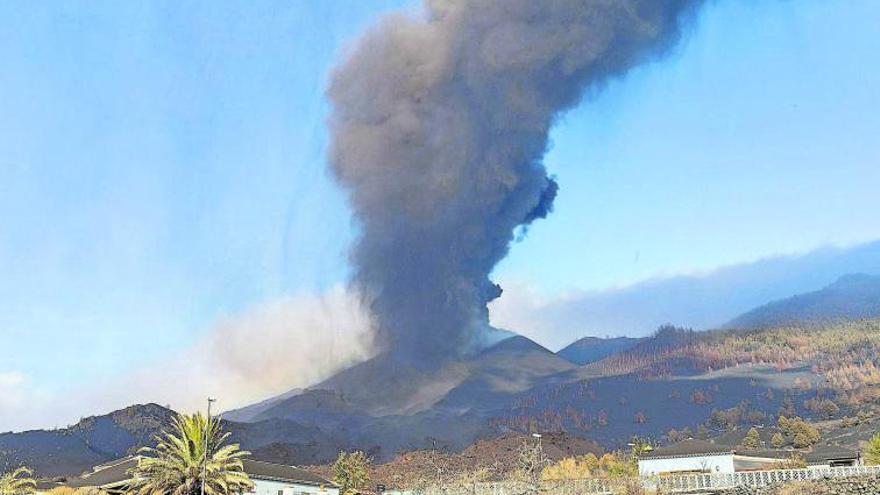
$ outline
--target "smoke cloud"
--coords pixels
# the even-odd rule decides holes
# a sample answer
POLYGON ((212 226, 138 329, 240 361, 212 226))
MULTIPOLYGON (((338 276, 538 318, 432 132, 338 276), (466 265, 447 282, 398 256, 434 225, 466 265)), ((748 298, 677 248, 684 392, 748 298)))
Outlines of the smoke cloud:
POLYGON ((664 49, 678 38, 683 16, 701 1, 690 0, 427 0, 422 19, 398 13, 388 16, 362 37, 343 63, 333 72, 328 92, 333 108, 329 124, 333 137, 330 161, 332 172, 346 191, 362 233, 352 250, 355 289, 364 296, 376 323, 378 344, 395 355, 427 364, 478 347, 489 329, 487 303, 500 295, 500 288, 488 278, 493 268, 506 254, 515 234, 549 213, 559 185, 548 176, 542 160, 548 146, 548 133, 560 113, 576 105, 585 92, 664 49))
POLYGON ((107 412, 136 403, 154 402, 183 412, 204 409, 204 399, 209 396, 218 398, 218 410, 226 410, 242 406, 297 388, 309 386, 373 355, 371 320, 368 313, 360 304, 361 298, 337 286, 322 294, 303 294, 287 296, 261 303, 221 319, 206 329, 201 337, 171 353, 127 374, 62 393, 44 391, 22 374, 0 370, 0 430, 69 425, 88 415, 107 412))
MULTIPOLYGON (((368 314, 359 304, 360 298, 340 287, 336 287, 321 295, 304 294, 288 296, 258 304, 240 313, 223 318, 215 324, 199 339, 158 365, 148 367, 127 377, 125 386, 112 388, 132 391, 131 401, 150 400, 182 410, 192 410, 203 406, 202 401, 206 394, 219 398, 221 408, 226 409, 243 405, 296 388, 309 386, 342 369, 369 358, 372 354, 371 322, 368 314)), ((118 394, 107 389, 117 401, 118 394)))

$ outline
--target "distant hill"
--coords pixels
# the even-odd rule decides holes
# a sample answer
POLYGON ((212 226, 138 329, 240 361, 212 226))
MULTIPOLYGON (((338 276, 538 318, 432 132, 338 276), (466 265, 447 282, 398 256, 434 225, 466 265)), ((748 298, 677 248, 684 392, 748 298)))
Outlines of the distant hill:
POLYGON ((132 406, 106 415, 89 417, 68 428, 47 431, 43 430, 0 434, 0 456, 10 465, 26 465, 32 467, 42 476, 54 476, 78 474, 96 464, 131 454, 139 447, 149 443, 162 426, 167 423, 173 412, 155 404, 132 406))
POLYGON ((861 274, 849 274, 841 277, 835 282, 819 290, 768 303, 741 315, 730 321, 726 326, 730 328, 766 328, 792 324, 841 320, 850 320, 880 317, 880 276, 861 274))
POLYGON ((583 365, 600 360, 612 354, 630 349, 639 343, 643 339, 628 337, 602 338, 589 336, 582 338, 576 341, 557 352, 557 355, 577 365, 583 365))
POLYGON ((503 296, 492 302, 492 323, 500 327, 524 332, 557 349, 584 335, 604 335, 610 328, 616 335, 647 336, 660 325, 668 322, 700 330, 717 328, 741 314, 766 303, 796 294, 817 290, 850 273, 864 273, 880 275, 880 240, 868 243, 843 248, 824 247, 802 255, 779 256, 725 267, 703 274, 653 278, 628 286, 604 290, 568 291, 555 298, 534 298, 525 287, 507 286, 503 296))
MULTIPOLYGON (((170 423, 174 411, 155 404, 131 406, 108 414, 85 418, 71 427, 52 430, 39 430, 0 434, 0 466, 27 466, 33 468, 38 476, 45 478, 79 475, 96 465, 133 454, 141 447, 154 444, 154 436, 170 423)), ((348 444, 333 435, 283 419, 247 423, 224 422, 224 428, 232 433, 230 441, 239 443, 257 459, 290 464, 315 464, 334 458, 339 451, 348 449, 348 444)))

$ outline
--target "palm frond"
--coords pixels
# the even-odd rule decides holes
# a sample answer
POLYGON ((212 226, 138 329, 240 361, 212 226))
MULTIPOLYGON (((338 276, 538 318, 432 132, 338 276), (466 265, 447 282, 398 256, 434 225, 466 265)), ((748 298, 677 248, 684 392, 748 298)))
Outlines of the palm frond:
POLYGON ((156 437, 156 447, 141 449, 142 458, 131 472, 133 479, 132 493, 139 495, 199 495, 204 480, 205 495, 235 495, 251 490, 254 484, 244 471, 241 460, 250 454, 241 450, 238 444, 226 444, 230 433, 222 431, 222 425, 218 419, 209 419, 199 413, 191 415, 178 415, 172 422, 169 428, 156 437))

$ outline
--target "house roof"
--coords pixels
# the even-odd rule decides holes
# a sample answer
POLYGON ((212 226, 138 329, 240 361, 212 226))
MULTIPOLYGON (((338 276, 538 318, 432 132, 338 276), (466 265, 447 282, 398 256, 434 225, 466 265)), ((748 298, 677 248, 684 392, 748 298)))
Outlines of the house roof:
POLYGON ((808 464, 819 463, 824 461, 837 460, 843 460, 858 459, 860 456, 860 452, 836 446, 823 445, 819 445, 814 447, 812 451, 803 455, 808 464))
POLYGON ((54 480, 37 480, 36 487, 37 491, 48 491, 55 488, 62 486, 61 482, 54 480))
POLYGON ((300 468, 261 461, 249 459, 242 460, 245 472, 253 479, 260 479, 272 481, 284 481, 307 485, 318 486, 336 486, 334 483, 300 468))
POLYGON ((849 460, 858 459, 860 455, 858 451, 843 448, 836 446, 829 446, 815 446, 811 452, 801 452, 793 450, 736 450, 736 455, 748 457, 775 459, 788 459, 797 454, 801 454, 808 464, 821 464, 833 460, 849 460))
POLYGON ((655 449, 645 453, 640 456, 641 460, 682 457, 693 457, 719 455, 733 454, 733 450, 730 447, 717 445, 707 441, 696 439, 690 439, 667 446, 655 449))
MULTIPOLYGON (((287 482, 296 484, 314 486, 336 486, 335 484, 327 480, 302 469, 295 467, 248 459, 244 459, 242 463, 245 471, 252 479, 287 482)), ((125 483, 130 480, 129 470, 136 466, 139 457, 131 457, 96 466, 92 471, 68 481, 67 485, 74 488, 87 487, 106 487, 125 483)))
POLYGON ((131 479, 127 471, 136 466, 138 457, 129 457, 93 467, 92 471, 84 474, 78 478, 74 478, 68 481, 67 485, 74 488, 87 487, 101 487, 114 485, 123 483, 131 479))

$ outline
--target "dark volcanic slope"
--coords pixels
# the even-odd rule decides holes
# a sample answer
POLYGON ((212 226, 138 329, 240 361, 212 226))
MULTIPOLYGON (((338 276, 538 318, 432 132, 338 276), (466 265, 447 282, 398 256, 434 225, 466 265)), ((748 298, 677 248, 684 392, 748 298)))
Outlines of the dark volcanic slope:
POLYGON ((296 388, 277 396, 271 397, 262 401, 222 413, 222 417, 227 420, 237 422, 249 422, 254 421, 259 414, 281 401, 302 393, 304 389, 296 388))
MULTIPOLYGON (((154 436, 168 423, 175 412, 155 404, 133 406, 104 415, 89 417, 70 427, 56 430, 38 430, 0 435, 0 464, 12 466, 31 466, 39 477, 71 476, 80 474, 99 464, 133 454, 141 447, 153 444, 154 436)), ((339 451, 348 448, 338 438, 313 427, 307 427, 288 420, 274 419, 255 423, 241 423, 225 422, 224 427, 232 433, 231 441, 239 443, 257 459, 292 464, 316 464, 334 458, 339 451)))
POLYGON ((173 412, 155 404, 132 406, 106 415, 89 417, 68 428, 48 431, 38 430, 19 433, 8 433, 0 435, 0 456, 10 465, 26 465, 35 469, 38 475, 45 477, 78 474, 98 463, 124 456, 134 452, 138 447, 148 444, 163 424, 166 424, 173 412))
POLYGON ((399 451, 423 448, 436 441, 453 449, 464 448, 476 439, 493 433, 489 420, 497 409, 507 407, 515 397, 546 381, 574 370, 575 366, 527 338, 516 336, 505 340, 471 358, 447 363, 437 369, 425 370, 380 357, 355 366, 300 394, 278 401, 254 417, 261 421, 283 419, 344 437, 352 446, 370 451, 379 459, 388 459, 399 451))
POLYGON ((630 349, 639 343, 642 339, 638 338, 624 337, 607 338, 591 337, 585 337, 576 341, 556 353, 556 354, 572 363, 579 365, 583 365, 600 360, 610 355, 630 349))
MULTIPOLYGON (((453 448, 462 449, 475 439, 493 434, 488 422, 489 412, 508 403, 513 396, 529 389, 552 375, 572 370, 574 366, 525 337, 513 337, 468 360, 451 363, 438 370, 428 371, 372 360, 340 373, 317 388, 298 393, 294 391, 266 401, 240 415, 255 418, 250 423, 225 421, 225 426, 232 434, 232 439, 259 459, 290 464, 318 464, 332 460, 340 450, 355 448, 369 450, 378 458, 391 458, 397 451, 423 447, 434 438, 453 448)), ((128 455, 149 444, 174 413, 153 403, 131 407, 105 415, 86 418, 72 427, 49 431, 41 430, 0 435, 0 458, 10 465, 30 465, 43 477, 79 474, 97 464, 128 455)))
POLYGON ((860 274, 850 274, 842 277, 832 284, 820 290, 773 302, 752 310, 732 320, 726 326, 732 328, 764 328, 798 323, 831 321, 844 319, 848 320, 880 317, 880 276, 860 274))
POLYGON ((254 417, 255 420, 285 418, 308 422, 320 420, 326 422, 329 415, 343 420, 351 416, 381 417, 386 416, 409 416, 428 411, 439 405, 469 409, 498 397, 507 398, 513 393, 526 390, 545 377, 574 369, 573 365, 531 340, 521 336, 515 336, 504 340, 475 356, 461 361, 451 361, 436 369, 424 370, 380 356, 343 371, 329 379, 297 395, 277 401, 254 417))

